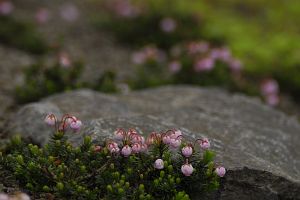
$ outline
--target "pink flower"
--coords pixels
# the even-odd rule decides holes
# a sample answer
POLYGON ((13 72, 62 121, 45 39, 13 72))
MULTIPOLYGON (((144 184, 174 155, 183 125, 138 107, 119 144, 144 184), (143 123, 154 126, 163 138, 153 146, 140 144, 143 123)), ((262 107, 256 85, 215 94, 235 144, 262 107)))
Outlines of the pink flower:
POLYGON ((123 140, 125 136, 125 132, 121 129, 117 129, 119 130, 116 130, 114 134, 114 138, 119 141, 123 140))
POLYGON ((194 70, 197 72, 210 71, 214 68, 214 64, 215 64, 213 59, 209 57, 205 58, 204 58, 197 61, 196 62, 194 66, 194 70))
POLYGON ((228 48, 224 47, 222 48, 220 48, 212 49, 210 53, 210 57, 213 59, 218 59, 224 62, 226 62, 230 60, 231 58, 231 52, 228 48))
POLYGON ((56 123, 56 118, 54 114, 48 114, 45 118, 44 120, 46 124, 48 124, 50 126, 54 126, 56 123))
POLYGON ((14 6, 11 1, 3 1, 1 2, 0 3, 0 15, 7 15, 11 14, 12 10, 13 12, 14 6))
POLYGON ((150 145, 151 145, 157 141, 158 137, 158 133, 154 132, 153 131, 150 135, 150 137, 149 135, 146 141, 147 144, 150 145))
POLYGON ((107 147, 111 154, 112 153, 118 153, 120 150, 117 143, 114 142, 110 142, 107 146, 107 147))
POLYGON ((187 158, 191 156, 193 152, 193 150, 191 146, 186 146, 184 147, 183 147, 181 151, 183 155, 183 156, 187 157, 187 158))
POLYGON ((177 61, 173 61, 169 63, 168 67, 170 72, 175 73, 179 71, 180 71, 181 67, 182 67, 180 62, 177 61))
POLYGON ((179 130, 175 130, 175 139, 181 139, 182 137, 182 132, 179 130))
POLYGON ((142 144, 141 147, 140 153, 141 152, 145 153, 148 149, 148 145, 146 144, 142 144))
POLYGON ((223 167, 218 167, 215 169, 215 173, 220 177, 223 177, 226 173, 226 169, 223 167))
POLYGON ((276 94, 272 94, 265 96, 265 100, 268 105, 273 106, 277 106, 279 104, 280 100, 278 95, 276 94))
POLYGON ((230 67, 231 71, 236 72, 240 72, 242 68, 242 64, 240 60, 236 59, 231 59, 228 61, 229 69, 230 67))
POLYGON ((50 18, 50 14, 48 10, 49 9, 44 8, 40 8, 37 12, 35 16, 36 21, 41 24, 42 24, 46 23, 49 19, 50 18))
POLYGON ((9 200, 10 199, 8 195, 4 193, 0 193, 0 200, 9 200))
POLYGON ((129 157, 127 156, 131 155, 132 151, 131 147, 129 145, 125 145, 122 149, 121 152, 123 156, 124 154, 124 157, 129 157))
POLYGON ((139 153, 142 149, 142 145, 140 143, 136 143, 132 145, 132 152, 135 153, 139 153))
POLYGON ((173 148, 178 148, 181 144, 181 139, 170 139, 170 146, 173 148))
POLYGON ((209 44, 206 42, 191 42, 190 44, 189 42, 187 49, 188 47, 188 53, 191 54, 203 53, 207 51, 208 51, 209 47, 209 44))
POLYGON ((71 4, 66 4, 61 7, 60 16, 61 14, 61 16, 65 21, 72 22, 77 20, 79 16, 79 11, 77 7, 75 5, 71 4))
POLYGON ((131 136, 131 142, 134 143, 144 143, 145 142, 145 138, 142 136, 138 134, 135 134, 131 136))
POLYGON ((154 164, 154 167, 157 169, 163 169, 164 167, 164 161, 161 159, 157 159, 154 164))
POLYGON ((71 66, 71 60, 68 54, 63 52, 59 54, 59 64, 63 67, 67 68, 71 66))
POLYGON ((171 137, 168 135, 164 135, 166 136, 163 136, 162 140, 164 144, 170 144, 171 142, 171 137))
POLYGON ((131 59, 134 64, 139 64, 137 65, 145 63, 146 59, 146 57, 144 53, 140 51, 138 52, 134 52, 132 55, 131 59))
POLYGON ((210 143, 208 139, 206 138, 199 140, 199 144, 202 149, 205 150, 210 148, 210 143))
POLYGON ((82 124, 81 120, 73 120, 70 125, 71 126, 69 127, 75 131, 79 131, 82 125, 82 124))
POLYGON ((101 146, 97 145, 95 146, 94 147, 94 151, 96 152, 100 152, 102 148, 101 146))
POLYGON ((279 86, 277 81, 273 79, 267 79, 263 81, 261 85, 261 93, 266 96, 271 94, 275 94, 279 93, 279 86))
POLYGON ((190 164, 186 164, 182 165, 181 169, 182 173, 186 176, 190 176, 193 172, 194 169, 192 165, 190 164))
POLYGON ((176 21, 172 18, 168 17, 167 18, 163 18, 160 23, 160 27, 163 32, 170 33, 174 31, 176 29, 177 25, 176 21))
POLYGON ((117 15, 124 17, 131 18, 137 16, 139 13, 139 9, 133 5, 132 5, 130 1, 126 0, 119 0, 112 2, 112 5, 114 10, 117 15))
POLYGON ((67 116, 65 119, 64 117, 66 125, 70 125, 72 122, 77 120, 78 119, 74 116, 67 116))
POLYGON ((182 132, 179 130, 174 130, 172 134, 170 134, 170 138, 173 139, 180 139, 178 140, 182 139, 182 132))

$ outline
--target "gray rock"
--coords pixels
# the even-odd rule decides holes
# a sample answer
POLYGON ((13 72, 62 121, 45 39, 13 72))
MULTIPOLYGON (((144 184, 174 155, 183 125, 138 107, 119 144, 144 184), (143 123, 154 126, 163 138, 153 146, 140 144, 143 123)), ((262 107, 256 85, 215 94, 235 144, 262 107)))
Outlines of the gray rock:
POLYGON ((116 128, 121 127, 127 128, 132 127, 137 129, 143 133, 147 133, 174 128, 179 128, 190 138, 208 137, 212 142, 213 149, 217 152, 217 162, 223 164, 229 171, 223 185, 223 190, 215 198, 224 199, 234 199, 236 195, 250 199, 297 199, 299 194, 300 168, 300 125, 296 119, 287 117, 286 115, 263 104, 259 100, 240 95, 229 94, 221 90, 213 89, 205 89, 183 86, 165 87, 129 93, 128 95, 107 95, 87 90, 81 90, 55 95, 45 99, 38 103, 25 106, 16 114, 10 130, 21 132, 24 137, 29 137, 35 141, 44 144, 47 140, 49 133, 43 122, 41 117, 49 112, 60 114, 68 112, 82 118, 86 126, 79 135, 71 135, 71 140, 75 143, 80 143, 83 134, 91 135, 95 142, 104 140, 111 135, 116 128), (284 198, 291 191, 290 198, 284 198), (248 193, 241 191, 250 189, 248 193), (256 191, 258 196, 253 195, 256 191))
POLYGON ((60 110, 56 105, 50 103, 33 103, 23 107, 17 112, 15 116, 12 117, 11 122, 8 129, 13 131, 14 134, 18 134, 30 141, 43 145, 47 143, 53 131, 43 123, 44 119, 48 113, 52 113, 59 117, 63 116, 60 110), (26 133, 26 135, 23 134, 26 133))

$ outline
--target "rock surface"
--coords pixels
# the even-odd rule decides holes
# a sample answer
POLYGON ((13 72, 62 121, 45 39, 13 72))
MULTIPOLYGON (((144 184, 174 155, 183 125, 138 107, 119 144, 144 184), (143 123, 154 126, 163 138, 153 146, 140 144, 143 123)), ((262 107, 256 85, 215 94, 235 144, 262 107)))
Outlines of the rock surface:
POLYGON ((205 89, 184 86, 168 87, 159 88, 130 93, 126 95, 108 95, 86 90, 81 90, 55 95, 45 99, 40 102, 27 105, 21 108, 14 117, 9 126, 10 131, 20 133, 24 136, 38 143, 44 144, 51 133, 43 123, 43 117, 49 112, 59 115, 67 113, 80 117, 86 123, 84 128, 79 135, 71 135, 71 140, 75 143, 81 142, 82 134, 90 134, 95 141, 103 140, 111 135, 116 128, 121 127, 127 128, 132 127, 143 133, 148 133, 154 131, 166 130, 170 128, 180 128, 188 137, 195 138, 208 137, 212 142, 213 149, 217 152, 217 161, 230 170, 224 181, 223 188, 217 195, 217 199, 234 199, 238 197, 245 199, 259 199, 255 197, 263 199, 297 199, 300 192, 300 146, 300 126, 296 119, 288 117, 284 114, 262 104, 259 100, 239 95, 233 95, 217 89, 205 89))

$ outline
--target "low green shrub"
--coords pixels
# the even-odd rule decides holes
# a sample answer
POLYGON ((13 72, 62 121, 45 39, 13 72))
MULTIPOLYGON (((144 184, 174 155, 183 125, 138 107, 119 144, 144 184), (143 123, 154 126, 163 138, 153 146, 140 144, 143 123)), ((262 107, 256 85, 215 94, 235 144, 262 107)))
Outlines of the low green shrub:
POLYGON ((117 92, 118 89, 115 83, 115 73, 111 71, 106 71, 99 77, 98 81, 94 84, 81 81, 81 75, 84 68, 83 63, 78 61, 74 62, 69 61, 67 57, 63 57, 52 66, 48 67, 43 63, 37 63, 30 66, 25 69, 25 82, 23 85, 16 87, 15 92, 16 101, 21 104, 36 101, 42 98, 53 94, 75 89, 82 88, 91 88, 99 91, 106 92, 117 92))
POLYGON ((17 20, 11 16, 1 16, 0 14, 0 42, 7 45, 11 46, 36 54, 42 54, 46 53, 49 49, 49 48, 46 42, 41 36, 35 29, 33 25, 23 21, 17 20))
POLYGON ((153 133, 146 139, 132 129, 128 130, 118 129, 115 133, 114 138, 108 140, 102 144, 93 144, 90 137, 85 137, 81 145, 75 147, 69 141, 65 133, 69 129, 77 132, 82 125, 81 121, 73 116, 65 115, 59 123, 53 114, 47 116, 45 120, 48 125, 55 127, 55 131, 48 144, 41 148, 36 145, 24 143, 18 136, 14 138, 0 157, 0 167, 11 172, 18 182, 20 187, 34 198, 46 197, 50 199, 123 199, 163 199, 188 200, 193 193, 205 195, 219 187, 219 179, 225 175, 225 168, 216 166, 213 162, 214 153, 209 150, 210 144, 207 139, 201 139, 191 142, 184 138, 179 130, 171 130, 159 133, 153 133))

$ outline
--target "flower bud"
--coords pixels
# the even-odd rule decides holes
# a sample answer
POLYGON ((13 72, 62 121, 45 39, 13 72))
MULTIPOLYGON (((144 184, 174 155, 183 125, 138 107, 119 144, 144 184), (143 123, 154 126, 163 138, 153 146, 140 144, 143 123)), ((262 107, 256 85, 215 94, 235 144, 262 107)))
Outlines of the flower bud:
POLYGON ((181 144, 181 140, 179 139, 171 139, 170 142, 171 147, 176 148, 178 148, 181 144))
POLYGON ((56 118, 54 114, 48 114, 45 118, 44 120, 46 124, 50 126, 54 126, 56 122, 56 118))
POLYGON ((142 145, 138 143, 134 143, 136 144, 133 144, 132 149, 133 153, 139 153, 141 151, 142 147, 142 145))
POLYGON ((131 142, 134 143, 139 143, 143 144, 145 142, 145 138, 143 136, 136 134, 135 134, 131 136, 131 142))
POLYGON ((107 146, 107 147, 111 154, 112 153, 118 153, 120 150, 117 143, 114 142, 110 142, 107 146))
POLYGON ((194 169, 191 164, 185 164, 183 165, 182 165, 181 169, 182 173, 186 176, 190 176, 193 172, 194 169))
POLYGON ((58 182, 56 186, 58 190, 63 190, 64 188, 64 184, 60 182, 58 182))
POLYGON ((203 138, 205 139, 199 140, 199 144, 202 149, 205 150, 210 148, 210 143, 208 139, 207 138, 203 138))
POLYGON ((193 150, 191 146, 186 146, 182 148, 182 152, 183 156, 187 157, 187 158, 191 156, 193 152, 193 150))
POLYGON ((95 146, 94 147, 94 151, 96 152, 100 152, 102 148, 100 147, 102 146, 97 145, 95 146))
POLYGON ((71 129, 73 129, 75 131, 79 131, 82 125, 82 122, 79 120, 76 120, 72 121, 70 125, 71 129))
POLYGON ((171 137, 167 135, 165 135, 165 137, 164 135, 162 139, 164 144, 170 144, 171 140, 171 137))
POLYGON ((148 145, 146 144, 142 144, 141 147, 140 153, 141 152, 145 153, 147 151, 148 147, 148 145))
POLYGON ((226 173, 226 169, 223 167, 217 167, 215 170, 216 174, 220 177, 223 177, 226 173))
POLYGON ((129 157, 127 156, 131 155, 132 151, 131 147, 129 145, 125 145, 122 149, 121 152, 124 157, 129 157))
POLYGON ((125 132, 121 129, 117 129, 114 134, 114 138, 119 141, 123 140, 125 135, 125 132))
POLYGON ((154 164, 154 167, 157 169, 163 169, 164 167, 164 163, 162 159, 157 159, 154 164))

